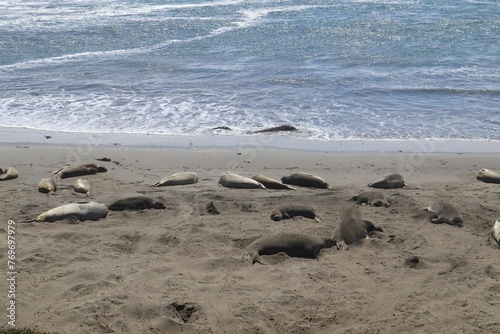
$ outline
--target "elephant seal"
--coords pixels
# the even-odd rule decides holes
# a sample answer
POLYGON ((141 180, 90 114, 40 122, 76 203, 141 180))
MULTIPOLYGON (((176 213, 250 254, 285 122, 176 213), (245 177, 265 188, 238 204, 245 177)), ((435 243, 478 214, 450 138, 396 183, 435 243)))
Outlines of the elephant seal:
POLYGON ((55 174, 61 179, 72 177, 88 175, 92 175, 101 172, 106 172, 107 170, 106 168, 100 165, 97 165, 93 163, 84 164, 75 166, 70 166, 62 168, 56 171, 53 171, 52 174, 55 174))
POLYGON ((297 172, 292 174, 288 176, 284 176, 280 179, 283 183, 288 184, 304 187, 316 188, 325 189, 331 189, 331 187, 326 180, 318 176, 301 172, 297 172))
POLYGON ((90 182, 86 179, 79 178, 75 183, 73 187, 75 192, 81 193, 85 193, 87 196, 91 196, 91 186, 90 182))
POLYGON ((348 245, 358 242, 368 237, 371 232, 376 231, 384 231, 380 228, 376 227, 369 221, 361 219, 359 210, 355 204, 347 204, 342 207, 340 214, 340 220, 339 222, 333 231, 332 238, 335 241, 337 249, 341 249, 348 250, 348 245))
POLYGON ((365 204, 369 205, 373 207, 390 207, 390 205, 387 200, 385 196, 382 192, 374 191, 369 191, 371 192, 366 192, 362 193, 359 195, 352 198, 353 201, 356 201, 357 204, 365 204))
POLYGON ((168 186, 177 185, 181 185, 192 184, 198 182, 198 177, 196 173, 192 172, 180 172, 174 174, 170 176, 168 176, 155 183, 151 185, 151 187, 168 186))
POLYGON ((8 168, 4 170, 0 169, 0 181, 2 181, 14 179, 18 178, 18 171, 13 167, 8 167, 8 168))
POLYGON ((283 205, 279 206, 273 210, 270 215, 270 218, 275 221, 279 221, 283 219, 293 219, 293 217, 300 216, 314 220, 321 223, 323 221, 321 217, 318 216, 313 208, 309 206, 296 204, 289 205, 283 205))
POLYGON ((107 216, 108 212, 108 208, 104 205, 100 203, 94 202, 88 202, 83 201, 64 205, 52 209, 40 214, 37 218, 29 221, 46 222, 53 222, 67 218, 74 217, 81 221, 90 220, 98 220, 107 216))
POLYGON ((230 172, 226 172, 220 176, 218 184, 225 187, 234 188, 258 188, 265 189, 266 187, 261 183, 254 180, 250 178, 244 177, 230 172))
POLYGON ((280 252, 283 252, 291 257, 310 258, 312 259, 317 257, 322 248, 329 248, 335 245, 335 243, 332 239, 323 237, 297 233, 281 233, 275 235, 267 236, 254 240, 251 244, 246 247, 245 252, 242 259, 253 264, 257 262, 261 263, 259 256, 276 254, 280 252))
POLYGON ((252 179, 264 185, 266 188, 271 189, 279 189, 290 190, 294 190, 295 188, 290 186, 271 178, 267 177, 263 175, 256 175, 252 177, 252 179))
POLYGON ((399 174, 393 174, 386 176, 366 185, 369 187, 386 189, 401 188, 407 185, 404 180, 402 176, 399 174))
POLYGON ((484 168, 481 168, 476 174, 476 179, 486 183, 493 183, 500 184, 500 173, 484 168))
POLYGON ((446 223, 450 225, 455 225, 459 227, 463 227, 463 219, 457 208, 453 205, 449 203, 441 202, 436 202, 423 209, 431 213, 431 222, 437 224, 446 223))
POLYGON ((156 209, 165 209, 166 207, 164 204, 149 197, 145 196, 133 196, 126 198, 120 199, 113 202, 108 206, 109 210, 115 211, 128 210, 141 210, 153 208, 156 209))
POLYGON ((57 185, 53 177, 49 178, 44 178, 39 182, 38 187, 38 191, 42 193, 49 194, 56 191, 57 187, 57 185))
POLYGON ((490 233, 493 238, 497 243, 500 247, 500 219, 498 219, 495 223, 493 227, 492 228, 490 233))

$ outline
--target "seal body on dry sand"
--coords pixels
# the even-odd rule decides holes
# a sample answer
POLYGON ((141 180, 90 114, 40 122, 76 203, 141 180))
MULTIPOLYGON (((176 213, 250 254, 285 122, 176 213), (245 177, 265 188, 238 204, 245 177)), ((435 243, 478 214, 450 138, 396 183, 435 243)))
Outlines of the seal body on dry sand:
POLYGON ((70 166, 62 168, 56 171, 52 172, 52 174, 55 174, 61 179, 80 176, 89 175, 95 174, 99 172, 106 172, 107 170, 106 168, 100 165, 97 165, 93 163, 84 164, 75 166, 70 166))
POLYGON ((196 173, 192 172, 180 172, 166 177, 155 183, 150 186, 154 187, 165 186, 179 185, 183 185, 192 184, 198 182, 198 177, 196 173))
POLYGON ((273 210, 270 215, 270 218, 275 221, 279 221, 283 219, 292 219, 297 216, 301 216, 306 218, 313 219, 318 222, 322 222, 322 218, 317 215, 315 209, 310 206, 305 205, 293 204, 283 205, 279 206, 273 210))
POLYGON ((0 169, 0 181, 15 179, 18 177, 18 171, 13 167, 8 167, 8 168, 4 170, 0 169))
POLYGON ((389 207, 390 205, 387 200, 385 196, 382 192, 375 191, 371 191, 369 192, 365 192, 353 197, 352 200, 356 201, 357 204, 365 204, 369 205, 373 207, 389 207))
POLYGON ((500 219, 498 219, 495 223, 493 227, 492 228, 490 233, 493 238, 497 243, 500 247, 500 219))
POLYGON ((486 183, 493 183, 500 184, 500 173, 484 168, 481 168, 476 174, 476 179, 486 183))
POLYGON ((347 245, 355 243, 367 238, 370 232, 375 231, 382 231, 382 229, 374 226, 371 222, 361 219, 358 207, 354 203, 350 203, 343 206, 340 213, 340 220, 332 234, 332 238, 336 243, 337 249, 348 249, 347 245))
POLYGON ((271 178, 267 177, 263 175, 256 175, 252 177, 252 179, 264 185, 267 189, 273 189, 294 190, 295 188, 290 186, 271 178))
POLYGON ((52 178, 44 178, 39 182, 38 187, 38 191, 47 194, 49 194, 57 190, 57 185, 54 179, 52 178))
POLYGON ((386 189, 401 188, 407 185, 404 180, 402 176, 399 174, 393 174, 386 176, 366 185, 369 187, 386 189))
POLYGON ((113 202, 108 206, 109 210, 115 211, 128 210, 141 210, 153 208, 154 209, 164 209, 167 207, 163 203, 146 196, 134 196, 126 198, 120 199, 113 202))
POLYGON ((462 216, 456 207, 450 203, 441 202, 437 202, 432 204, 428 207, 423 209, 431 213, 431 222, 435 224, 446 223, 450 225, 455 225, 459 227, 463 227, 463 220, 462 216))
POLYGON ((225 187, 234 188, 258 188, 265 189, 266 187, 261 183, 254 180, 253 179, 236 174, 230 172, 226 172, 220 176, 218 184, 225 187))
POLYGON ((292 174, 288 176, 283 176, 281 179, 283 183, 288 184, 304 187, 316 188, 325 189, 331 189, 331 187, 326 180, 318 176, 306 173, 301 172, 297 172, 292 174))
POLYGON ((108 212, 108 208, 103 204, 95 202, 78 202, 60 206, 47 211, 41 214, 35 219, 30 221, 47 222, 53 222, 67 218, 74 217, 81 221, 90 220, 98 220, 107 216, 108 212))
POLYGON ((297 233, 283 233, 264 237, 255 240, 246 247, 243 259, 251 263, 260 262, 259 255, 270 255, 282 252, 292 257, 311 258, 317 258, 317 257, 322 248, 329 248, 335 245, 334 241, 332 239, 323 237, 297 233))
POLYGON ((79 178, 75 183, 73 187, 74 187, 75 192, 81 193, 85 193, 87 196, 91 196, 91 186, 90 182, 86 179, 79 178))

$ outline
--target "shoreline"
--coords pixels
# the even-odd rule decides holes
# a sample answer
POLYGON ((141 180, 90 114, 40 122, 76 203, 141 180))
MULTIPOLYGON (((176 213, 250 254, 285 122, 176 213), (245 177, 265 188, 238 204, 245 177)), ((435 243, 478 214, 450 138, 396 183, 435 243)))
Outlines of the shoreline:
POLYGON ((222 134, 204 135, 178 135, 98 133, 75 133, 48 131, 19 128, 10 128, 0 127, 0 145, 4 146, 15 145, 56 146, 111 147, 164 149, 224 149, 243 148, 266 149, 281 149, 299 151, 338 152, 387 152, 442 153, 488 153, 495 154, 500 153, 500 141, 492 140, 457 140, 437 139, 421 140, 407 139, 372 139, 320 140, 291 137, 286 135, 268 134, 242 136, 238 135, 234 136, 222 134))

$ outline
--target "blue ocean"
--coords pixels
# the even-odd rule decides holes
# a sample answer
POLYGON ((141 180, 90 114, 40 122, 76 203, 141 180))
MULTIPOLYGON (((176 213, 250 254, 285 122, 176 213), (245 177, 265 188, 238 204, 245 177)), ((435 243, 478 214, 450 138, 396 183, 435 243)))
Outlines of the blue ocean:
POLYGON ((252 131, 285 124, 294 126, 300 130, 286 135, 300 138, 322 140, 367 139, 443 139, 500 140, 500 0, 486 0, 185 0, 2 0, 0 7, 0 127, 72 132, 157 134, 172 135, 204 135, 211 134, 244 135, 252 131))

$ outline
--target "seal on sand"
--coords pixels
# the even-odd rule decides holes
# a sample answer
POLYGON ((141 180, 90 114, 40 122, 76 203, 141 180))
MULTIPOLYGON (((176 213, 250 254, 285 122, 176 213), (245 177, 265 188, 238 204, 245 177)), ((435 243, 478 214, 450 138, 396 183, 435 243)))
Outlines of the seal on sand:
POLYGON ((401 188, 407 185, 404 180, 402 176, 399 174, 393 174, 386 176, 366 185, 369 187, 386 189, 401 188))
POLYGON ((39 182, 38 187, 38 191, 47 194, 51 194, 51 193, 56 191, 57 187, 55 180, 52 178, 44 178, 39 182))
POLYGON ((90 182, 86 179, 79 178, 75 183, 73 187, 75 192, 81 193, 85 193, 87 196, 91 196, 91 186, 90 182))
POLYGON ((9 180, 14 179, 18 177, 18 171, 13 167, 8 167, 8 168, 4 170, 0 169, 0 181, 9 180))
POLYGON ((490 233, 493 238, 497 243, 500 247, 500 219, 498 219, 495 223, 493 227, 492 228, 490 233))
POLYGON ((265 189, 266 187, 261 183, 254 180, 250 178, 241 176, 230 172, 226 172, 220 176, 218 184, 225 187, 236 188, 258 188, 265 189))
POLYGON ((486 183, 495 183, 500 184, 500 173, 484 168, 481 168, 476 174, 476 179, 486 183))
POLYGON ((360 213, 358 207, 354 204, 347 204, 342 207, 340 214, 340 220, 339 222, 333 231, 332 235, 332 239, 335 240, 337 249, 348 249, 347 245, 355 243, 367 238, 370 232, 375 231, 382 231, 382 229, 375 227, 371 222, 361 219, 360 213))
POLYGON ((108 206, 109 210, 115 211, 128 210, 140 210, 152 208, 157 209, 165 209, 166 207, 164 204, 149 197, 145 196, 133 196, 126 198, 120 199, 113 202, 108 206))
POLYGON ((462 216, 458 210, 455 206, 449 203, 441 202, 436 202, 423 209, 431 213, 431 222, 436 224, 445 223, 451 225, 455 225, 459 227, 463 227, 463 220, 462 216))
POLYGON ((382 192, 374 191, 369 191, 371 192, 366 192, 362 193, 359 195, 352 198, 353 201, 356 201, 357 204, 365 204, 369 205, 373 207, 389 207, 390 205, 387 200, 385 196, 382 192))
POLYGON ((315 209, 307 205, 291 204, 289 205, 281 205, 274 209, 271 213, 270 218, 275 221, 279 221, 283 219, 293 219, 293 217, 300 216, 311 219, 313 219, 318 222, 322 222, 322 218, 317 215, 315 209))
POLYGON ((83 202, 78 202, 64 205, 57 207, 40 214, 37 218, 29 221, 46 222, 53 222, 67 218, 74 217, 81 221, 90 220, 98 220, 107 216, 108 212, 108 208, 104 205, 100 203, 94 202, 85 202, 81 201, 83 202))
POLYGON ((263 175, 256 175, 252 177, 252 179, 264 185, 266 188, 271 189, 277 189, 294 190, 295 188, 290 186, 271 178, 267 177, 263 175))
POLYGON ((52 174, 55 174, 61 179, 72 177, 95 174, 99 172, 106 172, 107 170, 106 168, 100 165, 97 165, 93 163, 84 164, 75 166, 70 166, 62 168, 56 171, 52 172, 52 174))
POLYGON ((166 177, 155 183, 151 185, 151 187, 168 186, 177 185, 181 185, 192 184, 198 182, 198 177, 196 173, 192 172, 180 172, 166 177))
POLYGON ((267 236, 254 240, 251 244, 246 247, 243 259, 253 264, 257 262, 261 263, 259 257, 261 255, 270 255, 282 252, 292 257, 311 258, 317 258, 317 257, 322 248, 329 248, 335 245, 335 243, 332 239, 323 237, 296 233, 282 233, 274 235, 267 236))
POLYGON ((283 183, 288 184, 304 187, 318 188, 323 189, 331 189, 331 187, 326 180, 318 176, 301 172, 297 172, 292 174, 288 176, 283 176, 281 179, 283 183))

